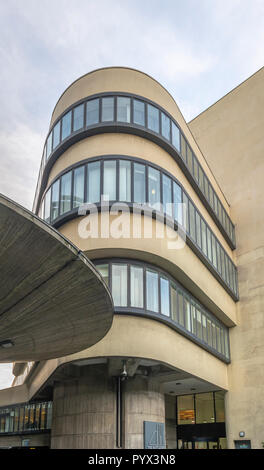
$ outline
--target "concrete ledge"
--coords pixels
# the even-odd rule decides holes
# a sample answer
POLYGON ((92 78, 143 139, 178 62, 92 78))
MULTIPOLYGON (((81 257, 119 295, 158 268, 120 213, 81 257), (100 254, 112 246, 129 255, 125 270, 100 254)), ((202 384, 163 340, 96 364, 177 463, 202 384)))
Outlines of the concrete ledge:
POLYGON ((49 359, 80 351, 94 344, 103 338, 111 326, 113 317, 113 304, 110 292, 99 273, 83 253, 61 234, 29 211, 0 194, 0 267, 1 271, 0 290, 0 362, 33 361, 49 359), (11 341, 9 348, 1 346, 1 342, 11 341))

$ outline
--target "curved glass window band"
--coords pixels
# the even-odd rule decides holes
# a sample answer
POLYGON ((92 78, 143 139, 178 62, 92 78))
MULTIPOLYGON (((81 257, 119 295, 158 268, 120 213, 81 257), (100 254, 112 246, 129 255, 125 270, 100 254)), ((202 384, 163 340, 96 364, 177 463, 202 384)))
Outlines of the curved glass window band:
MULTIPOLYGON (((233 249, 235 246, 235 235, 234 226, 213 188, 199 162, 178 125, 171 116, 155 104, 151 104, 144 98, 140 99, 128 94, 112 95, 107 93, 108 97, 102 94, 103 98, 90 98, 88 101, 83 99, 81 105, 79 103, 71 107, 71 111, 67 111, 55 123, 48 137, 44 148, 43 163, 48 160, 59 144, 59 138, 62 143, 64 139, 72 134, 78 133, 78 128, 81 124, 75 124, 77 119, 75 116, 83 112, 79 106, 86 106, 86 128, 94 125, 117 122, 139 126, 146 129, 155 134, 159 135, 164 141, 168 141, 176 150, 180 156, 189 174, 202 193, 206 201, 231 243, 233 249), (58 126, 62 128, 61 132, 61 136, 57 133, 58 126), (73 110, 74 121, 71 125, 72 115, 73 110), (53 141, 57 145, 52 145, 53 141)), ((83 131, 83 127, 79 127, 80 131, 83 131)), ((38 181, 37 192, 40 185, 38 181)))
POLYGON ((128 313, 141 315, 148 314, 159 321, 164 321, 170 326, 174 326, 177 331, 184 335, 220 358, 226 362, 230 362, 229 339, 228 328, 211 313, 193 296, 168 274, 152 265, 137 261, 120 259, 98 260, 94 261, 95 266, 108 282, 113 296, 116 313, 128 313))
MULTIPOLYGON (((49 190, 47 190, 47 206, 45 203, 45 220, 54 224, 59 216, 63 215, 63 209, 65 205, 65 198, 62 193, 63 184, 58 184, 65 179, 65 174, 69 176, 67 181, 72 181, 71 187, 75 189, 77 176, 76 169, 84 167, 83 171, 86 175, 86 184, 83 177, 80 181, 87 185, 85 189, 78 188, 79 193, 86 194, 85 202, 92 203, 99 203, 102 195, 107 196, 110 201, 128 202, 132 190, 132 202, 154 206, 155 209, 164 210, 170 217, 173 210, 173 217, 176 225, 184 226, 187 236, 192 243, 192 247, 209 263, 212 272, 218 275, 237 300, 238 296, 238 290, 235 266, 189 197, 185 192, 177 180, 168 173, 156 166, 144 161, 129 157, 105 156, 100 158, 88 159, 89 164, 80 164, 69 171, 65 171, 51 184, 51 206, 49 202, 49 190), (127 188, 128 198, 122 188, 120 192, 120 171, 127 166, 126 179, 122 179, 122 184, 127 188), (186 210, 185 224, 181 211, 183 207, 179 203, 184 203, 186 210), (54 210, 60 200, 60 211, 54 210), (47 210, 51 207, 51 215, 47 210), (56 191, 53 190, 56 185, 56 191)), ((75 200, 74 196, 67 194, 67 201, 75 200)), ((71 206, 67 205, 68 211, 73 210, 73 202, 71 206)))

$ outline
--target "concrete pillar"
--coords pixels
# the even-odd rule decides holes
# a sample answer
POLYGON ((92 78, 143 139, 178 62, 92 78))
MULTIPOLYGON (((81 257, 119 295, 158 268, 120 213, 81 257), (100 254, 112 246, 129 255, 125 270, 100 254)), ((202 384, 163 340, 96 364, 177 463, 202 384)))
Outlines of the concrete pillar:
POLYGON ((86 366, 80 368, 80 376, 74 379, 56 383, 54 387, 53 408, 53 417, 51 439, 51 448, 56 449, 63 449, 67 448, 74 449, 95 449, 106 448, 110 449, 115 448, 116 405, 115 390, 115 384, 113 378, 107 376, 107 365, 97 365, 95 366, 86 366))
POLYGON ((165 405, 164 394, 160 392, 160 385, 146 378, 136 376, 125 381, 123 387, 123 442, 124 442, 123 446, 127 449, 140 449, 144 448, 143 423, 145 421, 151 421, 165 423, 165 405))

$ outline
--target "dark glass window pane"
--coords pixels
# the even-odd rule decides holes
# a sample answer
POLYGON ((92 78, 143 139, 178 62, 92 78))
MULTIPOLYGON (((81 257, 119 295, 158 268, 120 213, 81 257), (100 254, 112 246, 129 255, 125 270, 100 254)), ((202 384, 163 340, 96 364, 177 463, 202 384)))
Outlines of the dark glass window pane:
POLYGON ((179 396, 178 395, 177 400, 178 422, 176 423, 179 425, 190 424, 194 424, 195 423, 194 400, 194 396, 192 395, 185 395, 183 396, 179 396))
POLYGON ((207 242, 206 231, 206 227, 205 223, 201 218, 201 225, 202 241, 202 250, 207 257, 207 242))
POLYGON ((212 235, 212 261, 215 268, 217 269, 217 262, 216 245, 216 240, 213 234, 212 235))
POLYGON ((191 303, 191 332, 195 335, 197 335, 196 317, 196 312, 195 305, 191 303))
POLYGON ((195 222, 195 209, 190 200, 189 202, 189 206, 190 224, 190 235, 194 241, 196 241, 196 237, 195 222))
POLYGON ((74 170, 74 179, 73 200, 73 207, 77 207, 83 203, 84 201, 84 174, 85 168, 86 167, 82 166, 74 170))
POLYGON ((130 275, 130 290, 131 306, 134 307, 139 308, 143 308, 143 268, 136 266, 131 266, 130 275))
POLYGON ((103 122, 108 121, 113 121, 114 119, 114 98, 112 97, 105 97, 107 98, 102 98, 102 120, 103 122))
POLYGON ((187 165, 191 174, 193 174, 193 158, 191 149, 187 143, 187 165))
POLYGON ((127 306, 127 265, 117 264, 113 264, 112 267, 112 292, 114 304, 116 306, 127 306))
POLYGON ((175 219, 178 223, 182 225, 182 190, 180 186, 175 182, 173 182, 173 188, 174 208, 174 215, 175 219))
POLYGON ((197 160, 195 156, 193 156, 193 163, 194 177, 197 183, 198 181, 199 183, 199 175, 198 168, 198 164, 197 160))
POLYGON ((92 99, 94 100, 89 100, 86 104, 86 125, 87 127, 91 125, 99 123, 99 99, 92 99))
POLYGON ((51 206, 51 221, 52 221, 58 217, 59 213, 59 188, 60 180, 57 180, 52 186, 51 206))
POLYGON ((44 216, 44 220, 49 223, 50 221, 50 213, 51 195, 51 187, 47 192, 45 196, 45 202, 44 216))
POLYGON ((126 201, 130 202, 131 200, 131 163, 130 161, 120 160, 119 165, 119 200, 122 201, 126 201))
POLYGON ((136 163, 134 165, 134 201, 137 203, 145 203, 146 201, 145 177, 145 165, 144 165, 136 163))
POLYGON ((170 216, 172 216, 172 185, 171 187, 172 182, 171 178, 170 178, 163 174, 162 178, 163 198, 163 211, 170 216))
POLYGON ((60 210, 60 214, 62 214, 70 210, 71 208, 71 197, 72 177, 72 172, 67 173, 61 177, 61 195, 60 210))
POLYGON ((196 394, 196 424, 207 423, 214 423, 215 421, 214 412, 214 408, 213 393, 212 392, 208 393, 196 394))
POLYGON ((117 121, 121 122, 125 122, 129 123, 131 119, 130 116, 131 111, 130 110, 130 105, 131 101, 130 98, 124 97, 117 97, 117 121))
POLYGON ((155 209, 160 210, 160 172, 152 167, 148 167, 148 193, 149 202, 150 206, 154 207, 155 209))
POLYGON ((60 124, 61 126, 60 120, 55 126, 53 130, 53 149, 55 149, 60 142, 60 124))
POLYGON ((145 126, 145 106, 144 102, 134 99, 133 102, 133 111, 134 115, 133 117, 133 121, 135 124, 145 126))
POLYGON ((149 129, 158 133, 159 133, 159 110, 155 107, 149 104, 147 105, 148 119, 148 127, 149 129))
POLYGON ((202 169, 200 165, 199 166, 199 186, 202 192, 204 193, 204 174, 202 169))
POLYGON ((199 310, 196 305, 196 328, 197 326, 196 334, 199 339, 202 339, 202 321, 201 314, 200 310, 199 310))
POLYGON ((190 303, 188 298, 186 297, 184 297, 184 305, 185 323, 185 328, 189 331, 191 332, 191 318, 190 303))
POLYGON ((62 140, 63 140, 71 134, 71 125, 72 113, 70 110, 62 119, 62 140))
POLYGON ((157 312, 159 311, 158 290, 158 274, 155 272, 148 270, 146 272, 146 277, 147 297, 147 310, 157 312))
POLYGON ((163 113, 161 113, 161 124, 162 136, 166 138, 168 140, 170 140, 170 118, 166 115, 163 113))
POLYGON ((178 297, 179 313, 178 311, 179 317, 179 324, 183 326, 184 326, 184 308, 183 297, 182 293, 178 291, 178 297))
POLYGON ((181 135, 181 155, 184 161, 187 162, 187 156, 186 141, 182 134, 181 135))
POLYGON ((84 127, 84 104, 82 104, 74 108, 73 113, 73 131, 76 131, 84 127))
POLYGON ((196 210, 195 218, 196 216, 196 241, 200 249, 202 248, 201 235, 201 219, 199 214, 196 210))
POLYGON ((97 162, 93 162, 88 164, 88 174, 87 181, 88 185, 87 192, 87 202, 92 203, 100 202, 100 163, 99 161, 97 162))
POLYGON ((182 195, 183 205, 183 225, 187 233, 189 233, 189 214, 188 199, 185 193, 183 191, 182 195))
POLYGON ((212 249, 211 236, 211 232, 209 228, 207 226, 207 255, 210 261, 212 262, 212 249))
POLYGON ((163 315, 170 316, 170 305, 169 286, 169 280, 162 277, 160 279, 160 283, 161 303, 161 312, 163 315))
POLYGON ((104 178, 103 182, 104 186, 103 191, 103 195, 108 197, 110 201, 116 200, 116 161, 114 160, 112 161, 104 161, 104 178))
POLYGON ((177 290, 175 285, 171 284, 170 293, 171 291, 171 315, 172 319, 176 322, 178 322, 178 312, 177 295, 177 290))
POLYGON ((225 392, 223 391, 217 391, 219 392, 215 392, 215 402, 216 418, 216 422, 225 422, 225 400, 224 402, 225 396, 225 392))
POLYGON ((175 148, 180 152, 180 132, 177 126, 172 122, 172 143, 175 148))

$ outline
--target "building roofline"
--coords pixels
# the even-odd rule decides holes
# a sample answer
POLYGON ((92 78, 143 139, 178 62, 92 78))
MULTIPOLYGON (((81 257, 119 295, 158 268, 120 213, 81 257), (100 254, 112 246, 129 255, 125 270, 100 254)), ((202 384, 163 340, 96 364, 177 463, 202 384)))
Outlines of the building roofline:
POLYGON ((222 100, 232 93, 251 79, 261 71, 264 69, 264 66, 262 66, 262 67, 248 77, 225 94, 220 98, 213 103, 201 112, 191 120, 187 123, 190 124, 196 119, 213 107, 222 100))

